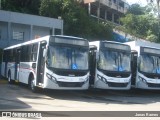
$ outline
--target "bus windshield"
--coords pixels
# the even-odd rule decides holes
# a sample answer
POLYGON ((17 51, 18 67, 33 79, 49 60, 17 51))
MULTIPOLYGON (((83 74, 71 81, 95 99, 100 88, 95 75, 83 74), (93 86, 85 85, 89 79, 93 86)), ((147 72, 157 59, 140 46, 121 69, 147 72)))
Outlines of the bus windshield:
POLYGON ((100 50, 100 55, 99 68, 104 70, 113 71, 129 72, 130 72, 130 60, 131 58, 129 53, 122 52, 118 52, 109 50, 102 50, 101 52, 100 50))
POLYGON ((142 55, 141 55, 140 70, 140 71, 148 73, 153 73, 160 74, 160 57, 146 54, 142 55))
POLYGON ((88 68, 88 49, 82 48, 84 47, 77 48, 73 47, 57 46, 50 46, 49 49, 48 62, 48 66, 51 67, 60 69, 64 69, 81 70, 87 70, 88 68))

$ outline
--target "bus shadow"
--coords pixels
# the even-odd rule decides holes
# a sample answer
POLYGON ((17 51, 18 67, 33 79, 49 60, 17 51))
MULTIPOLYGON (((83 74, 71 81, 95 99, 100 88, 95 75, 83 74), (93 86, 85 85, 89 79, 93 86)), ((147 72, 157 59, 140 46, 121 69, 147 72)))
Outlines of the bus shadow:
MULTIPOLYGON (((57 103, 57 107, 60 105, 60 106, 67 105, 67 101, 71 102, 74 101, 80 102, 89 103, 94 105, 94 103, 107 105, 110 104, 116 104, 123 105, 127 104, 130 105, 140 104, 138 105, 143 105, 160 102, 160 91, 142 90, 137 89, 133 89, 128 91, 120 91, 108 90, 92 89, 84 91, 68 90, 56 90, 40 89, 38 93, 33 93, 29 90, 27 86, 22 84, 18 85, 0 84, 0 90, 1 88, 0 97, 0 110, 33 110, 33 105, 43 106, 52 106, 54 107, 56 105, 54 100, 66 100, 64 105, 58 104, 57 103)), ((76 104, 78 103, 74 103, 72 104, 76 104)))
POLYGON ((0 85, 0 111, 8 111, 19 110, 17 111, 22 110, 32 110, 32 107, 21 100, 19 99, 22 93, 21 92, 25 90, 23 90, 19 87, 15 85, 6 84, 8 83, 4 80, 2 81, 1 79, 0 82, 1 80, 0 85))
POLYGON ((44 90, 43 93, 44 94, 52 98, 64 100, 79 101, 93 103, 97 103, 114 104, 148 104, 153 103, 160 102, 160 91, 148 90, 130 89, 132 90, 126 91, 120 91, 108 90, 90 89, 92 90, 82 91, 73 91, 55 90, 44 90))

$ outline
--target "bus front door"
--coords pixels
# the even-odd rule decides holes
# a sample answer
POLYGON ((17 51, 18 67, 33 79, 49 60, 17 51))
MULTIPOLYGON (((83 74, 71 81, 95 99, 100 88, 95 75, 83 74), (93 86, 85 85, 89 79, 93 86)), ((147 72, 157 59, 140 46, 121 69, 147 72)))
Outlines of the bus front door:
POLYGON ((97 48, 93 49, 90 49, 89 58, 89 65, 90 73, 89 82, 90 86, 93 86, 94 84, 95 76, 96 62, 96 50, 97 48))
POLYGON ((36 81, 37 85, 43 84, 44 80, 44 75, 45 61, 45 57, 43 56, 43 52, 46 47, 46 42, 44 41, 43 40, 40 44, 39 55, 38 60, 37 73, 37 83, 36 81))
POLYGON ((132 74, 131 81, 131 85, 135 86, 136 80, 137 64, 137 59, 138 53, 136 52, 132 52, 131 57, 131 66, 132 74))
POLYGON ((14 77, 16 77, 13 79, 18 80, 19 80, 19 69, 20 61, 20 57, 21 51, 19 47, 17 50, 16 48, 16 53, 15 66, 15 73, 14 77))

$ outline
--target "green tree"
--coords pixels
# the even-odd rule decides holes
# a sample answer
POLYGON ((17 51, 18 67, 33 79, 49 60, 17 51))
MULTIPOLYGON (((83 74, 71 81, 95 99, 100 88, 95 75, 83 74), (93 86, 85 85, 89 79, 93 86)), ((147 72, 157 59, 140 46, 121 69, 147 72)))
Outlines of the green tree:
POLYGON ((132 4, 129 8, 127 12, 129 14, 139 15, 143 15, 145 10, 145 8, 140 6, 139 4, 132 4))
POLYGON ((33 14, 37 14, 38 16, 39 10, 40 0, 1 0, 2 8, 3 10, 7 10, 12 11, 19 12, 33 14))
POLYGON ((102 24, 102 23, 99 24, 91 19, 88 15, 86 10, 75 0, 43 0, 41 1, 40 10, 40 15, 51 17, 56 17, 61 16, 61 17, 64 21, 64 34, 66 35, 70 35, 75 36, 82 37, 90 39, 96 38, 99 39, 111 39, 112 37, 112 28, 106 24, 102 24))
POLYGON ((136 23, 137 25, 137 19, 135 15, 131 14, 128 14, 124 17, 120 18, 120 20, 123 24, 124 28, 127 29, 128 33, 132 34, 133 35, 134 35, 136 31, 136 26, 137 28, 136 23))
POLYGON ((41 2, 39 10, 39 14, 43 16, 49 17, 58 18, 58 16, 61 16, 61 6, 62 8, 61 0, 41 0, 41 2))
POLYGON ((120 19, 123 24, 123 27, 126 29, 127 33, 131 34, 131 35, 141 38, 151 40, 157 42, 157 39, 156 39, 158 35, 157 30, 158 32, 158 20, 153 16, 155 15, 151 14, 151 9, 148 9, 148 7, 141 7, 144 9, 144 13, 138 14, 134 12, 133 11, 127 14, 126 15, 126 16, 120 19))
POLYGON ((150 3, 156 2, 157 7, 158 11, 158 14, 160 14, 160 0, 146 0, 150 3))
POLYGON ((160 0, 146 0, 150 3, 156 2, 158 15, 158 37, 157 41, 160 42, 160 0))

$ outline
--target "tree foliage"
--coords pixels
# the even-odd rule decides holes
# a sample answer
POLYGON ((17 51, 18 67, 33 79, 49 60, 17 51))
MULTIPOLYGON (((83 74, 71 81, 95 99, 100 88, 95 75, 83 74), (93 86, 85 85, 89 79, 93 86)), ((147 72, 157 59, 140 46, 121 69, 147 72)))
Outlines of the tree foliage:
POLYGON ((139 4, 132 4, 129 8, 127 12, 129 14, 139 15, 143 15, 145 10, 145 8, 140 6, 139 4))
POLYGON ((62 16, 61 17, 64 21, 64 34, 67 35, 71 35, 80 37, 84 37, 90 39, 112 39, 112 29, 110 25, 101 23, 99 24, 93 20, 88 16, 87 12, 77 1, 73 0, 43 0, 41 1, 40 10, 40 15, 42 15, 44 16, 58 18, 58 16, 62 16))
POLYGON ((156 6, 157 10, 158 16, 158 32, 157 30, 158 34, 158 35, 157 39, 158 37, 157 41, 160 42, 160 0, 146 0, 151 3, 157 2, 156 3, 157 8, 156 6))
POLYGON ((112 39, 112 26, 106 23, 101 23, 99 24, 90 18, 89 17, 86 10, 85 10, 77 0, 1 0, 2 4, 2 9, 12 11, 26 13, 38 15, 55 18, 61 17, 63 19, 64 23, 64 33, 65 35, 69 35, 83 37, 90 39, 112 39))
POLYGON ((2 8, 2 9, 11 11, 18 12, 33 14, 38 14, 39 12, 39 10, 40 0, 1 0, 2 8))
POLYGON ((123 25, 128 33, 137 37, 138 37, 145 39, 149 39, 147 40, 158 42, 157 37, 158 39, 158 20, 154 15, 150 13, 151 9, 147 9, 150 7, 146 6, 148 7, 141 7, 137 5, 133 5, 130 7, 134 7, 129 9, 131 10, 126 15, 126 16, 120 19, 123 24, 123 25), (135 6, 136 6, 137 10, 135 12, 135 6), (143 13, 142 11, 143 8, 143 13))
POLYGON ((61 16, 61 1, 59 0, 41 0, 41 2, 39 10, 39 15, 41 15, 49 17, 58 18, 58 16, 61 16))

